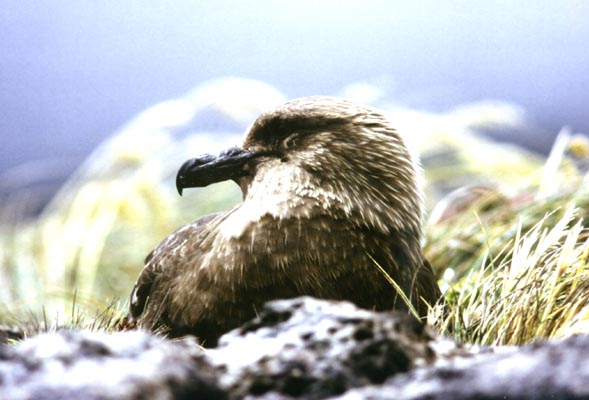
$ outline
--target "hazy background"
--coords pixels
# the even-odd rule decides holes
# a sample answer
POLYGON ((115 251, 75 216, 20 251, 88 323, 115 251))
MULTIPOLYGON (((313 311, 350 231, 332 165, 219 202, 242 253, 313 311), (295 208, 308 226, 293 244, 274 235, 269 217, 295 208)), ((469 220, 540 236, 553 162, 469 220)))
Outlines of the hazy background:
POLYGON ((496 98, 521 105, 530 117, 530 132, 510 133, 538 151, 546 151, 554 134, 566 123, 576 131, 589 131, 589 1, 424 1, 404 2, 382 1, 212 1, 50 1, 5 0, 0 10, 0 131, 3 139, 0 154, 0 177, 13 176, 14 168, 28 163, 16 171, 38 171, 60 181, 101 141, 142 110, 162 100, 177 97, 207 79, 223 76, 255 78, 273 85, 290 98, 314 94, 335 94, 351 82, 368 82, 381 88, 391 100, 413 108, 442 111, 461 103, 496 98))

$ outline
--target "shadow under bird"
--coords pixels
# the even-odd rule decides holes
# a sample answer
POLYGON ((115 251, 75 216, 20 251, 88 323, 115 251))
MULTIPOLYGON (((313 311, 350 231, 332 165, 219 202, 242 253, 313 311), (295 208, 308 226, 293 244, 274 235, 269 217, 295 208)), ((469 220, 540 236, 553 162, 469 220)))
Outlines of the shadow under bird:
POLYGON ((249 129, 242 145, 216 156, 207 155, 187 161, 178 171, 176 185, 181 195, 184 188, 199 187, 226 180, 236 181, 243 193, 243 202, 227 211, 206 216, 186 225, 170 235, 150 254, 132 292, 129 319, 140 326, 162 332, 172 337, 193 334, 202 340, 205 346, 215 346, 222 334, 251 319, 267 300, 307 295, 325 299, 348 300, 363 308, 379 310, 409 309, 397 289, 401 289, 421 317, 442 297, 431 267, 421 252, 423 200, 420 186, 420 168, 389 121, 379 112, 343 99, 324 97, 307 97, 291 101, 260 116, 249 129), (394 288, 385 273, 399 285, 394 288))

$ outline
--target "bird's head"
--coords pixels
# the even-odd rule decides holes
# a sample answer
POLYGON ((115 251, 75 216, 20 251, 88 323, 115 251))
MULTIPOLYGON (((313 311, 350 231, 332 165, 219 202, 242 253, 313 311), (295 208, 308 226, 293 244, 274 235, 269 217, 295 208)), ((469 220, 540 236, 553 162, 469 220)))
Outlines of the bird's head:
POLYGON ((393 228, 408 230, 419 239, 421 231, 422 197, 419 185, 420 175, 418 164, 411 156, 401 138, 383 115, 372 109, 342 99, 315 96, 294 100, 260 116, 249 129, 241 147, 231 149, 217 156, 208 155, 189 160, 179 170, 176 183, 180 194, 185 187, 200 187, 230 179, 236 181, 242 189, 245 202, 254 200, 267 205, 273 213, 293 213, 301 217, 323 212, 330 215, 348 219, 357 225, 388 232, 393 228))

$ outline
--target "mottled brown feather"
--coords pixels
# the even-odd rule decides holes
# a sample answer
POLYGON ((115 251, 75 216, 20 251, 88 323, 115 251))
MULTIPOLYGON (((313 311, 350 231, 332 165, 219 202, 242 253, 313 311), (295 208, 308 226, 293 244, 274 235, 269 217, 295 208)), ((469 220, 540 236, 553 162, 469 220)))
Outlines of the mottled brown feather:
POLYGON ((351 301, 361 307, 378 310, 408 309, 375 262, 401 287, 421 316, 425 316, 428 308, 440 299, 441 294, 431 268, 421 253, 422 193, 419 184, 419 166, 407 150, 402 139, 384 116, 376 111, 344 100, 324 97, 312 97, 292 101, 259 117, 249 130, 241 150, 273 155, 253 159, 246 166, 248 172, 235 179, 244 192, 244 201, 230 210, 201 218, 179 229, 163 241, 148 257, 131 295, 130 318, 146 328, 161 331, 171 336, 194 334, 210 346, 215 345, 220 335, 253 317, 265 301, 307 295, 330 299, 351 301))

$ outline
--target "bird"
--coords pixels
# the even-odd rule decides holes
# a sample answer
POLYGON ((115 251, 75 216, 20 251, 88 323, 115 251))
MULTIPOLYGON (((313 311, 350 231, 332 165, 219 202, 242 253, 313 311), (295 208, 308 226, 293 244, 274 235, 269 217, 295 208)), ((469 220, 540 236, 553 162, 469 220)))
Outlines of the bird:
POLYGON ((216 347, 221 335, 254 318, 266 301, 306 296, 323 299, 348 301, 368 310, 415 310, 421 319, 443 297, 435 276, 421 249, 424 208, 421 167, 387 117, 375 109, 341 98, 322 96, 311 96, 292 100, 260 115, 247 130, 242 143, 217 155, 205 155, 186 161, 177 172, 176 185, 180 196, 185 189, 231 180, 241 188, 243 201, 231 209, 202 217, 180 228, 163 240, 149 255, 131 293, 128 318, 130 322, 170 337, 196 336, 204 347, 216 347))

